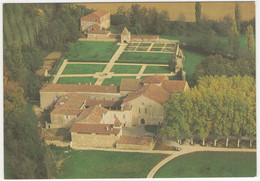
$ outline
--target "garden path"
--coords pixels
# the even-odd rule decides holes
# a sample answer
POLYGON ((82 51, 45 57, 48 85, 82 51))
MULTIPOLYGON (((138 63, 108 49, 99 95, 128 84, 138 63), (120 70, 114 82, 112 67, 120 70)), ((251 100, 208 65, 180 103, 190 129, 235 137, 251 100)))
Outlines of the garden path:
POLYGON ((63 63, 60 68, 56 75, 55 76, 52 82, 53 83, 55 83, 56 84, 58 80, 66 66, 68 61, 68 59, 65 59, 63 62, 63 63))

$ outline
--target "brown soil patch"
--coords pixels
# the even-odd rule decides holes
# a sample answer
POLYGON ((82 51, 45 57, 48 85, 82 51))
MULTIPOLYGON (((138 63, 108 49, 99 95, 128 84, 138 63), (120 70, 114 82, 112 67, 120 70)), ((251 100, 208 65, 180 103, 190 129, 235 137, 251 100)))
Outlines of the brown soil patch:
MULTIPOLYGON (((188 22, 194 22, 195 20, 195 3, 193 2, 180 2, 176 3, 137 3, 139 4, 148 8, 148 9, 151 8, 156 7, 159 12, 163 10, 167 10, 169 14, 171 20, 178 20, 180 14, 183 14, 188 22)), ((218 20, 223 18, 224 16, 229 15, 233 18, 234 18, 234 14, 235 2, 202 2, 202 14, 209 18, 210 19, 218 20)), ((87 8, 92 9, 92 8, 96 10, 104 8, 109 11, 113 14, 117 12, 118 7, 122 6, 122 4, 126 8, 131 8, 132 4, 137 4, 135 3, 78 3, 81 5, 85 5, 87 8)), ((253 2, 238 2, 241 8, 241 15, 243 20, 250 20, 255 17, 255 3, 253 2)))
POLYGON ((44 56, 43 60, 51 60, 60 59, 62 55, 62 52, 58 51, 55 51, 49 54, 45 57, 44 56))

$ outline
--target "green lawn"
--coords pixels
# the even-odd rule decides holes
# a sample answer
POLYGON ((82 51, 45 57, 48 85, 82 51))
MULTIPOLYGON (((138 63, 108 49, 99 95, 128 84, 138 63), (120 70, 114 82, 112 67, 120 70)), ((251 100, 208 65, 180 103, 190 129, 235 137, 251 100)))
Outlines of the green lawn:
POLYGON ((140 70, 142 66, 134 65, 114 65, 110 72, 114 72, 116 74, 137 74, 140 70))
POLYGON ((155 53, 137 52, 123 52, 117 61, 117 62, 130 63, 139 63, 156 64, 168 64, 168 62, 171 58, 172 60, 172 54, 164 53, 155 53))
POLYGON ((158 171, 155 175, 156 178, 176 178, 183 177, 251 177, 256 176, 256 153, 228 152, 197 152, 195 153, 189 154, 182 156, 176 158, 165 165, 160 169, 158 171))
POLYGON ((184 66, 184 70, 186 71, 186 75, 189 76, 193 75, 192 74, 196 69, 196 67, 201 61, 205 56, 203 55, 189 50, 183 49, 183 51, 185 58, 183 62, 184 66))
POLYGON ((83 84, 88 83, 94 85, 97 79, 96 78, 88 77, 60 77, 57 83, 60 84, 79 84, 79 83, 83 84))
POLYGON ((52 74, 48 82, 50 84, 53 82, 54 78, 54 76, 52 74))
POLYGON ((116 86, 120 86, 121 82, 121 79, 124 78, 130 78, 134 79, 137 77, 133 76, 115 76, 111 78, 107 78, 103 81, 102 85, 109 85, 114 84, 116 86))
POLYGON ((168 66, 147 66, 144 72, 144 74, 149 73, 170 73, 170 71, 168 66))
POLYGON ((116 45, 116 42, 93 42, 83 41, 79 41, 74 44, 69 57, 68 56, 69 62, 78 62, 76 61, 85 62, 109 62, 109 61, 114 54, 118 48, 118 45, 116 45))
POLYGON ((63 72, 61 73, 64 74, 95 74, 97 72, 102 72, 104 69, 106 65, 104 64, 67 64, 63 72))
POLYGON ((63 167, 62 171, 56 178, 62 179, 66 179, 95 178, 145 178, 154 165, 156 165, 160 160, 164 158, 164 155, 158 154, 129 153, 121 152, 96 151, 76 151, 74 150, 70 153, 71 157, 63 162, 63 167))
POLYGON ((115 26, 110 26, 107 30, 111 31, 111 33, 116 34, 121 34, 122 32, 123 31, 119 28, 115 26))
POLYGON ((62 57, 57 64, 57 66, 55 62, 56 67, 55 65, 54 70, 52 73, 54 74, 58 74, 57 73, 59 70, 64 61, 64 58, 62 57))

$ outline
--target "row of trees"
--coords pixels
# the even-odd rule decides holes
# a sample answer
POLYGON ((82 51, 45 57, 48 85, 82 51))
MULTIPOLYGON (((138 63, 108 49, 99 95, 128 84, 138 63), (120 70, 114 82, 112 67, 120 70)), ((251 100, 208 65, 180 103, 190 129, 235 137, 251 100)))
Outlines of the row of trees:
POLYGON ((185 138, 190 138, 193 144, 193 138, 197 136, 202 140, 202 145, 204 145, 206 138, 213 137, 215 147, 220 136, 226 136, 226 146, 228 146, 229 136, 236 136, 238 141, 237 145, 238 147, 242 136, 248 136, 250 139, 250 146, 252 146, 253 137, 256 133, 256 86, 255 81, 253 78, 246 76, 243 77, 235 76, 228 78, 225 76, 220 77, 216 76, 208 76, 200 78, 197 86, 180 94, 174 94, 164 105, 166 116, 166 124, 163 130, 164 134, 171 138, 175 138, 179 142, 185 138))

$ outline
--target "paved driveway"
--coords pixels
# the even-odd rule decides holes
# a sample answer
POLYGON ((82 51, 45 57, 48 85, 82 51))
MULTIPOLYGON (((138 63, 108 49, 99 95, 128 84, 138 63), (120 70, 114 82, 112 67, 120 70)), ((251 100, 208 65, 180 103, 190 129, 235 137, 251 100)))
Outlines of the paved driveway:
POLYGON ((122 135, 133 136, 153 136, 153 133, 149 132, 146 131, 144 127, 146 126, 144 125, 135 125, 137 126, 129 127, 123 127, 122 131, 122 135))

